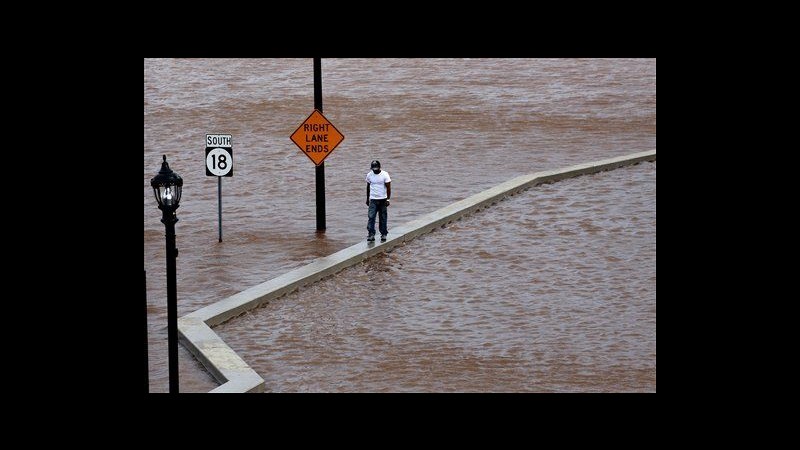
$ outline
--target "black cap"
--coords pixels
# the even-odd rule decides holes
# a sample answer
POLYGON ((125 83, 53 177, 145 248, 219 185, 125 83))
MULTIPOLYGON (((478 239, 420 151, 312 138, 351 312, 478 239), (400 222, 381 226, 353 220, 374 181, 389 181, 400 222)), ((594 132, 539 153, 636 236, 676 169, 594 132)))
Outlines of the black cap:
POLYGON ((372 169, 376 168, 380 168, 381 166, 380 162, 377 160, 373 160, 371 163, 371 167, 372 169))

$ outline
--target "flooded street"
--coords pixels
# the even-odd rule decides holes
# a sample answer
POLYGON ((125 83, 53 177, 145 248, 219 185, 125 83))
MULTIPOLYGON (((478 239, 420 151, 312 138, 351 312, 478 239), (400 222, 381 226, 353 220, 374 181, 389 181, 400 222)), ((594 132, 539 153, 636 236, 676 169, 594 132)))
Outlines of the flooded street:
POLYGON ((216 332, 266 380, 266 391, 296 392, 656 392, 656 256, 655 233, 656 163, 652 162, 536 187, 374 258, 216 327, 216 332))
MULTIPOLYGON (((372 159, 380 160, 393 179, 389 229, 519 175, 656 148, 656 60, 322 59, 324 114, 346 138, 326 160, 327 233, 316 235, 314 165, 288 138, 313 109, 312 59, 144 60, 144 262, 147 273, 151 392, 168 392, 164 227, 148 181, 159 171, 162 153, 185 182, 176 226, 178 311, 181 316, 366 239, 365 175, 372 159), (208 132, 233 135, 234 177, 223 179, 223 243, 217 243, 217 178, 205 176, 205 136, 208 132)), ((267 391, 655 391, 655 162, 536 187, 453 224, 214 329, 267 381, 267 391)), ((181 392, 206 392, 218 385, 182 345, 180 349, 181 392)))

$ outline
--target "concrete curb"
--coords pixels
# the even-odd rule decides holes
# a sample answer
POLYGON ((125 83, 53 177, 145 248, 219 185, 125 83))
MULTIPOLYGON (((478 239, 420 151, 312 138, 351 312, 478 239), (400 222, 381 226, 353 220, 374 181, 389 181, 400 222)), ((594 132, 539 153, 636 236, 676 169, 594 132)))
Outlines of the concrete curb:
POLYGON ((463 200, 459 201, 390 230, 389 237, 385 243, 361 242, 328 256, 318 258, 309 264, 243 291, 178 319, 178 329, 181 341, 222 384, 210 392, 264 392, 264 380, 237 355, 210 327, 215 326, 269 301, 333 274, 379 253, 386 251, 466 215, 494 204, 504 198, 536 185, 635 164, 639 162, 656 160, 656 150, 652 150, 558 169, 520 176, 463 200))

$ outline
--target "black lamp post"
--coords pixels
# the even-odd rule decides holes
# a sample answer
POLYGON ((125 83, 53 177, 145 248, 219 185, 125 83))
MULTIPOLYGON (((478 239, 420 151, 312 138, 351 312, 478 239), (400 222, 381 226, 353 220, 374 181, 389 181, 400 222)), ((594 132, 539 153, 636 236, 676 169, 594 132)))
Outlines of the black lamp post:
POLYGON ((179 393, 178 372, 178 351, 176 273, 176 260, 178 253, 176 246, 175 229, 175 224, 178 220, 176 214, 181 196, 183 182, 182 178, 170 169, 164 155, 161 169, 156 176, 152 178, 151 183, 158 204, 158 208, 162 210, 163 214, 161 221, 165 224, 166 232, 166 258, 167 280, 168 310, 168 343, 169 365, 169 393, 179 393))

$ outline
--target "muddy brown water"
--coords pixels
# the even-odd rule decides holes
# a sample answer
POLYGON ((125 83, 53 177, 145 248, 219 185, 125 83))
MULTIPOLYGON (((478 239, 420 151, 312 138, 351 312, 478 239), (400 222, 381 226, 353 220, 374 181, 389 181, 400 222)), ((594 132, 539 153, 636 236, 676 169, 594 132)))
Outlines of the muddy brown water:
POLYGON ((637 166, 568 180, 535 188, 344 271, 217 327, 218 334, 265 379, 267 391, 285 392, 656 392, 656 329, 655 162, 637 166))
MULTIPOLYGON (((288 138, 313 109, 313 65, 311 59, 148 59, 144 61, 144 262, 147 278, 151 393, 168 391, 164 230, 149 183, 160 167, 161 155, 166 153, 171 167, 185 179, 176 232, 180 255, 177 261, 178 315, 184 315, 366 238, 365 176, 371 160, 379 158, 394 180, 388 227, 396 226, 518 175, 656 148, 656 60, 532 59, 322 59, 324 114, 345 136, 345 140, 326 160, 327 232, 315 234, 314 166, 288 138), (217 243, 217 180, 204 174, 204 138, 207 133, 233 134, 234 176, 223 180, 223 243, 217 243)), ((417 351, 427 355, 402 373, 419 373, 428 360, 431 385, 395 381, 393 386, 376 384, 380 366, 356 369, 342 377, 350 381, 329 385, 291 373, 293 354, 308 348, 284 349, 285 370, 275 370, 276 359, 260 369, 246 357, 250 343, 237 349, 268 382, 268 389, 281 391, 422 390, 655 390, 655 167, 652 163, 652 226, 641 224, 652 245, 652 274, 645 265, 642 273, 620 277, 614 260, 587 280, 575 275, 573 282, 612 279, 632 298, 637 291, 626 284, 629 276, 641 276, 653 293, 643 292, 641 301, 652 303, 652 356, 646 340, 640 353, 642 376, 617 376, 624 381, 603 387, 514 382, 513 373, 533 370, 537 380, 569 372, 568 367, 591 367, 577 351, 573 360, 553 361, 540 371, 506 360, 530 351, 520 337, 504 349, 490 347, 471 355, 463 353, 494 327, 484 324, 471 331, 461 325, 482 316, 477 311, 459 313, 429 299, 430 309, 418 308, 415 323, 437 324, 445 310, 466 336, 439 360, 425 352, 434 337, 425 335, 409 340, 414 327, 389 326, 386 317, 376 313, 375 324, 362 325, 366 348, 407 359, 417 351), (463 367, 458 358, 474 358, 473 381, 447 385, 448 373, 463 367), (399 335, 371 334, 378 325, 399 335), (480 381, 483 375, 499 380, 493 387, 480 381)), ((539 257, 540 243, 525 245, 546 227, 561 226, 569 231, 574 222, 592 228, 599 210, 585 210, 586 217, 557 215, 571 203, 551 202, 553 224, 540 219, 512 240, 522 253, 517 265, 539 257)), ((182 345, 180 349, 181 392, 206 392, 218 384, 182 345)), ((487 296, 510 289, 497 279, 474 276, 446 291, 455 301, 460 291, 484 290, 487 296)), ((487 259, 448 255, 436 263, 422 245, 419 258, 431 264, 462 266, 459 272, 481 274, 487 259)), ((565 255, 561 263, 577 274, 587 262, 588 254, 569 252, 570 235, 546 234, 565 255)), ((519 284, 518 289, 554 302, 570 300, 569 285, 544 289, 519 284)), ((375 259, 373 272, 399 270, 390 262, 407 251, 403 248, 375 259)), ((632 193, 607 186, 602 201, 623 206, 632 193)), ((578 183, 645 170, 646 163, 631 168, 575 179, 578 183)), ((335 353, 328 369, 317 359, 317 374, 352 365, 344 355, 335 353)), ((465 248, 478 247, 482 236, 461 231, 452 238, 465 248)), ((631 367, 623 362, 594 363, 607 377, 631 367)), ((328 310, 327 302, 320 302, 312 316, 341 318, 345 311, 328 310)), ((336 276, 324 283, 340 283, 339 290, 346 291, 363 281, 336 276)), ((543 336, 544 341, 578 346, 581 336, 566 334, 563 342, 543 336)), ((539 281, 551 268, 535 265, 526 269, 539 281)), ((216 328, 229 340, 236 320, 216 328)), ((253 340, 277 338, 254 328, 249 338, 253 340)), ((498 214, 496 220, 509 220, 529 205, 523 205, 511 214, 498 214)), ((636 229, 638 224, 622 213, 616 220, 636 229)), ((425 242, 453 230, 447 228, 420 239, 425 242)), ((565 201, 580 204, 592 201, 565 195, 565 201)), ((431 287, 439 282, 419 278, 418 284, 431 287)), ((518 198, 535 198, 538 186, 518 198)), ((361 354, 351 358, 376 359, 379 355, 361 354)), ((447 326, 430 327, 432 333, 443 333, 447 326)), ((593 195, 600 185, 579 192, 593 195)), ((557 190, 564 181, 543 187, 557 190)), ((624 345, 609 338, 603 345, 624 345)), ((344 302, 347 312, 357 306, 344 302)), ((484 217, 496 215, 490 207, 484 217)))

